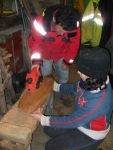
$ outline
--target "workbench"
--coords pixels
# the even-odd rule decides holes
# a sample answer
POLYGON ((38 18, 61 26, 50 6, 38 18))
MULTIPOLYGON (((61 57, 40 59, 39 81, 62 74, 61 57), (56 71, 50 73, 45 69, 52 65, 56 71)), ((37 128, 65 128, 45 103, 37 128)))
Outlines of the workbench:
POLYGON ((30 93, 32 95, 28 96, 28 97, 25 96, 26 92, 26 91, 23 92, 20 98, 14 105, 3 117, 0 121, 0 150, 30 150, 30 144, 32 140, 32 135, 34 131, 37 127, 39 123, 34 118, 30 116, 30 113, 33 112, 33 109, 36 110, 38 106, 36 102, 41 100, 40 106, 42 111, 43 112, 47 114, 45 115, 49 115, 51 107, 53 100, 53 89, 52 91, 54 80, 51 75, 46 77, 45 76, 38 90, 34 92, 36 94, 30 93), (32 104, 28 105, 29 102, 28 102, 25 107, 24 103, 19 104, 23 98, 25 99, 29 99, 30 96, 31 101, 30 102, 32 104), (36 107, 35 107, 33 103, 36 103, 36 107), (25 108, 23 109, 22 110, 22 105, 25 108), (49 104, 47 103, 51 103, 51 105, 47 105, 49 104), (43 98, 43 99, 40 98, 44 97, 43 98), (36 96, 36 101, 35 99, 36 96), (37 94, 38 92, 38 96, 37 94), (47 107, 49 106, 49 108, 47 107))

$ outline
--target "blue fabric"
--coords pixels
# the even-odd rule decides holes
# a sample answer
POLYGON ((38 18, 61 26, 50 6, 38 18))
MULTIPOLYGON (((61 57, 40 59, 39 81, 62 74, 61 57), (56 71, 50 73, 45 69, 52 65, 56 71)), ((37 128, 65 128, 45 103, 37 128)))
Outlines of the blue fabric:
MULTIPOLYGON (((107 129, 110 123, 110 117, 112 106, 111 104, 113 100, 112 94, 112 90, 110 84, 107 85, 107 88, 96 93, 92 93, 91 91, 86 91, 80 88, 79 83, 80 82, 73 84, 62 84, 60 87, 60 91, 64 94, 68 94, 73 95, 75 96, 74 105, 75 105, 74 110, 69 116, 65 116, 59 117, 51 116, 50 119, 50 125, 51 127, 62 128, 76 128, 82 126, 88 129, 91 129, 90 122, 102 116, 105 116, 106 118, 106 129, 107 129)), ((96 121, 94 124, 95 128, 98 128, 98 124, 96 121)), ((102 126, 99 127, 102 128, 102 126)), ((102 119, 101 121, 103 121, 102 119)))
MULTIPOLYGON (((58 83, 61 83, 59 84, 63 83, 67 83, 69 79, 69 68, 66 70, 62 70, 61 67, 62 62, 63 58, 61 59, 60 59, 56 62, 54 63, 56 68, 56 70, 58 77, 58 83)), ((47 60, 43 59, 43 67, 42 65, 41 70, 42 76, 44 76, 52 74, 52 68, 53 60, 47 60)))
POLYGON ((49 127, 44 127, 44 131, 47 135, 51 137, 52 138, 48 141, 47 142, 45 146, 45 150, 96 150, 98 146, 102 143, 103 140, 94 140, 89 137, 77 129, 76 128, 74 129, 62 129, 61 127, 61 129, 49 127))
POLYGON ((53 60, 47 60, 43 59, 43 67, 42 65, 41 70, 42 76, 46 76, 52 74, 52 66, 53 60))

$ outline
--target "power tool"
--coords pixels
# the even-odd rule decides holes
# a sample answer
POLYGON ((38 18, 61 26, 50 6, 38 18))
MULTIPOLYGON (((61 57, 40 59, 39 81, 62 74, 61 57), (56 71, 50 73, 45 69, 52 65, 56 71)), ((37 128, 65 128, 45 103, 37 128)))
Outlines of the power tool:
POLYGON ((39 88, 40 85, 43 79, 42 75, 41 74, 40 70, 37 70, 37 67, 33 67, 30 73, 27 73, 26 78, 26 84, 25 89, 28 91, 33 91, 38 88, 39 88))

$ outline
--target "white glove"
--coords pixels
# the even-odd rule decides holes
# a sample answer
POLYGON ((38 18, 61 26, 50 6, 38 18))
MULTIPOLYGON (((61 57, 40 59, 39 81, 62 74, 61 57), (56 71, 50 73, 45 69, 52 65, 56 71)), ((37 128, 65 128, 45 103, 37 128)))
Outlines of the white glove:
POLYGON ((40 122, 42 126, 50 126, 50 122, 49 119, 50 121, 50 116, 46 116, 42 115, 41 118, 40 122))
POLYGON ((60 90, 60 85, 62 84, 59 84, 55 81, 54 80, 53 91, 59 92, 60 90))

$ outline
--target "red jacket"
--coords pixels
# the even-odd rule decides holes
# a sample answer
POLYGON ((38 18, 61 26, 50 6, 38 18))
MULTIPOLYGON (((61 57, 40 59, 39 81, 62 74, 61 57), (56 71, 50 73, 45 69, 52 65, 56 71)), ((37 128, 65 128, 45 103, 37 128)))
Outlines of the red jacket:
MULTIPOLYGON (((41 35, 36 29, 34 26, 34 24, 32 25, 31 34, 28 40, 28 42, 30 49, 31 56, 35 53, 40 52, 42 54, 42 58, 47 59, 45 60, 49 60, 51 59, 55 62, 59 60, 60 58, 64 58, 63 61, 64 64, 68 66, 68 65, 72 64, 73 61, 77 54, 78 52, 79 47, 80 43, 80 27, 77 28, 77 30, 74 30, 70 32, 66 33, 63 35, 57 35, 57 34, 54 30, 54 26, 53 28, 52 23, 50 23, 50 30, 52 31, 47 32, 45 36, 41 35)), ((43 24, 43 16, 41 15, 39 15, 36 19, 36 20, 44 29, 43 24)), ((38 63, 36 60, 35 63, 38 63)))

